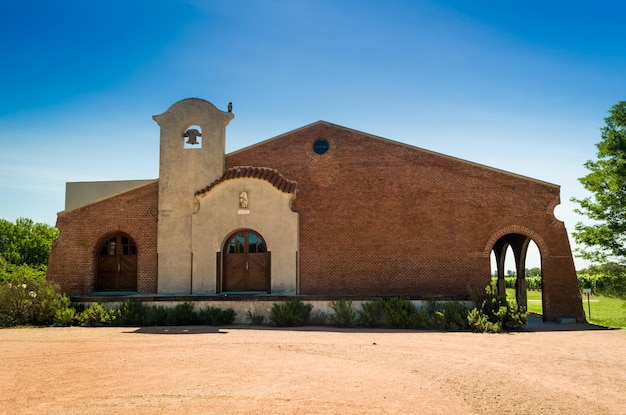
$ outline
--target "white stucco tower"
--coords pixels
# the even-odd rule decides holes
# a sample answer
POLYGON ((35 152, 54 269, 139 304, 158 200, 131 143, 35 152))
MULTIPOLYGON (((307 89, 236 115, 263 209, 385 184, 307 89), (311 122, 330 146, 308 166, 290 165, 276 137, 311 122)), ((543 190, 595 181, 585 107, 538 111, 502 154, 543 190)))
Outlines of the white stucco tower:
POLYGON ((193 260, 192 243, 192 215, 198 208, 194 193, 223 175, 225 164, 225 128, 235 116, 230 112, 221 111, 209 102, 201 99, 192 98, 182 100, 174 104, 165 112, 152 118, 160 125, 160 150, 158 247, 158 294, 184 294, 192 292, 192 264, 193 260))

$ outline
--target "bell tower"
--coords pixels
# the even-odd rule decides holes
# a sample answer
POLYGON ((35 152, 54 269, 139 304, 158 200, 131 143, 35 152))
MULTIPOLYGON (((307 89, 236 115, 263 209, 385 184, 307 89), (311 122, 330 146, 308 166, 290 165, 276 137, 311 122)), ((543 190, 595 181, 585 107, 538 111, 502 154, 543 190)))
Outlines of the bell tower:
POLYGON ((158 294, 191 294, 193 253, 191 244, 192 236, 192 215, 196 210, 194 194, 198 190, 206 186, 223 175, 225 164, 225 128, 234 117, 233 113, 219 110, 211 103, 201 99, 192 98, 182 100, 174 104, 163 114, 152 116, 160 128, 159 209, 158 236, 158 294))

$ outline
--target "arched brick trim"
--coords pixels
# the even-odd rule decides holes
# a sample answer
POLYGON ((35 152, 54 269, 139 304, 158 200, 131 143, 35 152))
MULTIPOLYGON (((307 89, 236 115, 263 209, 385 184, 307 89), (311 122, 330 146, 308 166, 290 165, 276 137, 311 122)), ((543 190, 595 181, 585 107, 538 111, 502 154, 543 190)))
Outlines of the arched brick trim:
POLYGON ((554 212, 555 208, 561 204, 560 199, 561 198, 557 197, 546 206, 546 214, 553 218, 554 221, 561 222, 554 214, 554 212))
POLYGON ((227 180, 241 178, 252 178, 266 181, 273 185, 274 187, 284 193, 294 193, 297 187, 297 183, 286 178, 274 169, 263 167, 239 166, 227 169, 221 177, 206 187, 196 192, 195 196, 203 195, 208 192, 217 185, 227 180))
POLYGON ((502 237, 506 235, 515 233, 524 235, 532 239, 536 243, 541 255, 546 257, 549 256, 549 248, 545 241, 537 232, 525 227, 517 225, 510 225, 499 230, 490 237, 483 251, 483 256, 489 257, 496 242, 502 237))

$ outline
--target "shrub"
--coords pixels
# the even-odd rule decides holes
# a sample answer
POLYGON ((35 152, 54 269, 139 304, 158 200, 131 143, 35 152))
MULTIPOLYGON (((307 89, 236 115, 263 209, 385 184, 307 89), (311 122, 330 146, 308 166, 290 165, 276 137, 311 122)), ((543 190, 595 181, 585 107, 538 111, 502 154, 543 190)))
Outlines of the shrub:
POLYGON ((274 303, 271 310, 269 320, 272 325, 280 327, 291 327, 304 325, 307 321, 313 306, 310 304, 306 304, 298 299, 283 302, 282 304, 274 303))
POLYGON ((111 311, 113 318, 109 323, 121 326, 162 326, 185 325, 229 325, 234 322, 236 314, 233 309, 222 309, 213 307, 209 307, 195 311, 193 303, 187 302, 178 304, 174 307, 169 308, 162 305, 145 305, 144 303, 134 300, 126 300, 120 305, 119 309, 111 311))
POLYGON ((56 310, 53 325, 61 327, 67 327, 75 325, 79 323, 79 315, 74 307, 70 306, 56 310))
POLYGON ((473 290, 470 294, 474 303, 475 307, 468 315, 468 323, 473 330, 479 332, 495 332, 519 330, 522 326, 526 324, 528 313, 525 308, 518 306, 514 301, 507 301, 505 297, 498 296, 496 285, 492 282, 483 292, 473 290))
POLYGON ((475 332, 492 333, 497 333, 502 332, 502 325, 500 321, 491 322, 487 315, 476 308, 474 308, 469 312, 468 317, 468 322, 470 326, 475 332))
POLYGON ((408 300, 397 297, 392 297, 384 301, 384 307, 386 327, 391 328, 411 329, 419 327, 416 307, 408 300))
POLYGON ((440 306, 435 302, 432 308, 431 327, 436 327, 444 331, 449 330, 457 331, 460 330, 465 330, 469 328, 468 318, 469 310, 467 306, 463 303, 455 301, 449 301, 440 306))
POLYGON ((540 276, 534 276, 532 277, 526 277, 527 287, 528 290, 534 290, 538 291, 542 290, 542 277, 540 276))
POLYGON ((200 324, 215 326, 222 325, 231 325, 235 321, 236 313, 233 309, 223 309, 212 307, 208 307, 204 309, 200 309, 197 313, 197 323, 200 324))
POLYGON ((0 292, 0 314, 4 315, 5 324, 8 326, 15 325, 23 325, 31 322, 34 312, 34 304, 36 300, 36 292, 30 289, 26 283, 17 284, 5 283, 0 292))
POLYGON ((134 300, 126 299, 120 306, 118 310, 118 314, 116 324, 123 326, 142 326, 145 320, 146 311, 146 307, 142 302, 134 300))
POLYGON ((154 305, 145 307, 145 311, 143 315, 143 320, 141 325, 148 326, 162 326, 167 324, 168 320, 168 309, 161 305, 154 305))
POLYGON ((328 316, 328 320, 331 325, 338 327, 346 327, 350 328, 355 326, 357 322, 358 314, 356 310, 352 307, 352 301, 342 299, 338 301, 329 302, 329 306, 334 312, 328 316))
POLYGON ((193 304, 188 302, 177 304, 175 307, 168 309, 168 313, 167 318, 166 325, 172 326, 181 325, 190 325, 197 324, 198 320, 198 315, 195 313, 193 304))
POLYGON ((371 328, 384 326, 384 300, 380 299, 370 302, 362 303, 360 311, 357 318, 357 324, 362 327, 371 328))
POLYGON ((95 327, 100 326, 111 325, 115 321, 117 314, 117 310, 110 310, 106 308, 100 303, 93 303, 82 312, 80 314, 78 319, 83 327, 84 326, 95 327))
POLYGON ((58 292, 55 286, 39 278, 35 278, 29 279, 28 278, 21 280, 14 280, 0 285, 0 324, 4 326, 21 325, 33 324, 34 325, 46 325, 50 324, 54 321, 56 310, 69 306, 69 298, 65 295, 58 292))
POLYGON ((248 311, 247 314, 247 318, 250 325, 257 326, 264 325, 266 321, 266 320, 265 316, 255 311, 248 311))

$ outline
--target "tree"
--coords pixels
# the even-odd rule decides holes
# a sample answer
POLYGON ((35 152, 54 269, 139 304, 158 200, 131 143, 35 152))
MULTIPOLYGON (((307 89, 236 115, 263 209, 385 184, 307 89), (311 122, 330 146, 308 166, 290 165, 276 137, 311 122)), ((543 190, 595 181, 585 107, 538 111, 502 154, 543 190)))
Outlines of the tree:
POLYGON ((581 184, 594 195, 583 199, 571 198, 581 206, 575 211, 586 216, 594 222, 589 225, 579 222, 575 227, 574 238, 580 244, 585 245, 587 249, 579 250, 579 254, 584 258, 599 262, 603 262, 610 258, 622 262, 626 262, 626 101, 621 101, 609 110, 609 115, 605 120, 606 124, 601 129, 601 140, 597 145, 597 160, 588 160, 584 166, 591 172, 578 180, 581 184))
POLYGON ((540 277, 541 275, 541 268, 537 267, 534 267, 530 269, 526 268, 525 273, 525 274, 527 278, 532 277, 540 277))
POLYGON ((595 293, 613 297, 626 298, 626 266, 612 262, 599 265, 592 265, 587 268, 578 271, 578 277, 581 288, 591 288, 595 293))
POLYGON ((43 223, 34 223, 31 219, 23 218, 18 218, 14 224, 5 219, 0 219, 0 255, 7 264, 18 265, 28 265, 34 267, 43 266, 47 265, 49 255, 53 241, 58 235, 58 230, 55 228, 43 223))

